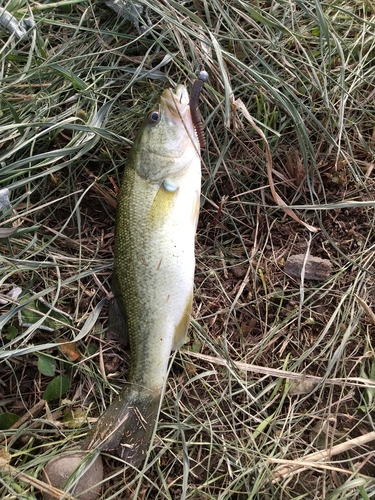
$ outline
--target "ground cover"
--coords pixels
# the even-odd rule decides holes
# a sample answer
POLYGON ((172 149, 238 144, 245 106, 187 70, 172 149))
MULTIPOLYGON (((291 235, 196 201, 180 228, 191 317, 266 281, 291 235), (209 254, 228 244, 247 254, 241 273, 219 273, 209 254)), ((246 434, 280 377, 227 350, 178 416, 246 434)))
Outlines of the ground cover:
POLYGON ((107 312, 113 256, 113 237, 116 195, 128 150, 144 115, 164 88, 178 82, 191 86, 197 70, 203 67, 211 74, 201 100, 208 146, 202 155, 202 204, 196 244, 196 287, 189 341, 174 357, 154 441, 145 469, 131 473, 118 458, 104 455, 106 477, 102 499, 365 499, 375 497, 374 421, 375 368, 374 205, 374 47, 375 9, 370 1, 258 2, 208 0, 204 2, 136 1, 144 9, 139 22, 143 30, 113 12, 104 3, 75 0, 71 2, 15 3, 8 7, 18 19, 32 17, 37 25, 26 40, 1 32, 0 189, 8 188, 11 207, 2 209, 0 225, 0 329, 0 423, 2 427, 0 458, 25 475, 22 482, 9 471, 0 475, 1 498, 42 498, 38 488, 26 481, 29 476, 38 477, 46 461, 77 443, 126 381, 129 353, 116 338, 107 337, 107 312), (333 266, 325 279, 314 280, 285 273, 287 259, 298 254, 322 258, 333 266), (305 223, 317 229, 313 232, 285 212, 286 205, 305 223))

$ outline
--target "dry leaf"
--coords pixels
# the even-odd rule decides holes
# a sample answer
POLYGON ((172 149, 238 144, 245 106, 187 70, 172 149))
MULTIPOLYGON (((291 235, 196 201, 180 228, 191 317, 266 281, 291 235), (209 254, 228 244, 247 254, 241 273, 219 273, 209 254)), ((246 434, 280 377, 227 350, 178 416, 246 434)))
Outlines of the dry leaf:
POLYGON ((70 343, 68 339, 62 338, 58 338, 60 339, 56 339, 56 342, 60 344, 59 349, 62 353, 68 360, 72 362, 76 361, 81 358, 81 355, 78 350, 75 344, 74 343, 70 343))

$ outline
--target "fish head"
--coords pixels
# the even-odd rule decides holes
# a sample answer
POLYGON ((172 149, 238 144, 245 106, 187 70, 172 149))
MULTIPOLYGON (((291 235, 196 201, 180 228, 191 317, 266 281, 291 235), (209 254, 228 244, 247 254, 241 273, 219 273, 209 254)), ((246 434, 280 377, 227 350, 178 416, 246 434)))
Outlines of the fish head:
POLYGON ((132 150, 133 165, 139 175, 150 182, 160 183, 165 179, 177 176, 188 168, 191 163, 199 157, 199 144, 191 117, 189 105, 189 97, 186 87, 178 84, 174 91, 170 89, 164 90, 157 104, 148 114, 134 142, 132 150))

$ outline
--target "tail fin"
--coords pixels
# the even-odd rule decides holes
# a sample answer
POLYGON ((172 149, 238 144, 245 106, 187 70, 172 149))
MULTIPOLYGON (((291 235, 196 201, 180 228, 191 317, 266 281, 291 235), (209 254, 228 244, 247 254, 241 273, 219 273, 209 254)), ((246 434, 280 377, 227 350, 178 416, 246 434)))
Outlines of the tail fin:
POLYGON ((135 467, 139 467, 146 457, 147 452, 157 419, 160 401, 162 395, 161 391, 155 394, 149 393, 144 390, 136 391, 134 385, 123 388, 117 400, 111 404, 98 420, 95 426, 90 432, 83 444, 82 448, 88 450, 96 449, 102 451, 111 451, 116 450, 118 455, 128 463, 135 467))

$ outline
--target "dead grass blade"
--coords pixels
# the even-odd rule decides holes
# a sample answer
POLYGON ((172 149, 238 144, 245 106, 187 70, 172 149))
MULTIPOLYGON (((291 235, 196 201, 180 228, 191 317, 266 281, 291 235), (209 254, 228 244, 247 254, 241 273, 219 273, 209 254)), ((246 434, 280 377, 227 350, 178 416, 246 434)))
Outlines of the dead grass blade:
POLYGON ((287 206, 286 202, 280 197, 276 191, 275 185, 273 179, 272 154, 269 146, 268 141, 264 133, 255 123, 242 100, 240 99, 232 99, 232 105, 241 110, 243 114, 247 120, 256 131, 263 139, 266 153, 266 163, 268 180, 271 192, 274 200, 277 205, 282 208, 282 210, 294 220, 300 224, 301 224, 310 231, 314 233, 321 230, 303 221, 289 208, 287 206))
POLYGON ((193 352, 193 351, 181 349, 182 352, 192 357, 211 363, 215 365, 224 366, 230 369, 236 368, 236 369, 247 372, 251 372, 284 379, 297 380, 304 383, 312 384, 312 387, 324 383, 324 384, 333 385, 355 387, 375 389, 375 381, 359 377, 332 378, 320 377, 284 370, 254 365, 246 363, 233 361, 229 361, 225 359, 193 352))

